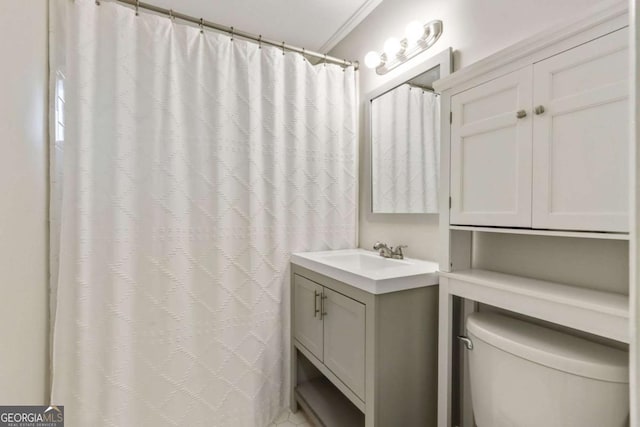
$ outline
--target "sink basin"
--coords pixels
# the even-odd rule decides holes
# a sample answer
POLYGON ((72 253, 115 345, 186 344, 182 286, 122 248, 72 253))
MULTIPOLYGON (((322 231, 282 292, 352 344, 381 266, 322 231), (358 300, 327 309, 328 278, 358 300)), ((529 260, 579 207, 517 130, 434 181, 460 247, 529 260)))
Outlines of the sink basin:
POLYGON ((378 253, 361 249, 342 250, 296 253, 292 255, 291 262, 295 264, 374 294, 379 294, 438 284, 438 263, 408 258, 402 260, 383 258, 378 253))
POLYGON ((410 263, 400 260, 385 258, 373 253, 334 253, 332 252, 325 255, 322 255, 318 258, 330 264, 341 267, 348 270, 376 270, 394 268, 403 265, 410 265, 410 263))

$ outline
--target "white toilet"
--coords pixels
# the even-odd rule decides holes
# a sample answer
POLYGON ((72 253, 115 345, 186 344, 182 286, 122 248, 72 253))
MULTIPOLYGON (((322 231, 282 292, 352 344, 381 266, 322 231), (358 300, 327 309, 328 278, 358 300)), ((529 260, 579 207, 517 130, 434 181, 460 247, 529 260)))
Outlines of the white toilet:
POLYGON ((478 312, 467 317, 467 332, 473 348, 469 350, 470 376, 473 409, 477 427, 623 427, 629 424, 628 353, 570 335, 494 313, 478 312))

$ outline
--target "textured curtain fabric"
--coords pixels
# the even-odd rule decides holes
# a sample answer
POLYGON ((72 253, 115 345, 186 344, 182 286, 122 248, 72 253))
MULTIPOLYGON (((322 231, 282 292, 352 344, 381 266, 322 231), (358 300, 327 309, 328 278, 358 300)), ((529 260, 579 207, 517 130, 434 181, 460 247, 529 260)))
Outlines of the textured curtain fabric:
POLYGON ((372 103, 371 113, 372 155, 372 183, 373 213, 438 213, 439 155, 439 127, 440 113, 438 96, 431 92, 405 84, 375 99, 372 103))
POLYGON ((65 406, 67 426, 266 426, 286 403, 288 385, 289 311, 288 263, 291 252, 355 247, 356 240, 357 192, 355 71, 331 65, 314 66, 300 56, 181 24, 112 3, 77 0, 55 2, 67 36, 52 35, 53 49, 64 49, 64 55, 52 54, 64 75, 65 96, 64 141, 56 144, 53 168, 52 225, 59 228, 53 255, 58 262, 53 291, 56 297, 52 368, 52 402, 65 406))

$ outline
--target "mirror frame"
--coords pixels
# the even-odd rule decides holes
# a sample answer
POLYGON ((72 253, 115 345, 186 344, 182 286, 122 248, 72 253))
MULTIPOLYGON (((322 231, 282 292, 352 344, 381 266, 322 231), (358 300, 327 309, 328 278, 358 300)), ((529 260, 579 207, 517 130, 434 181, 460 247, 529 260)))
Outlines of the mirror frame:
POLYGON ((381 219, 386 218, 390 219, 395 218, 399 215, 407 215, 411 216, 420 215, 438 215, 438 213, 377 213, 373 211, 372 165, 371 126, 371 105, 373 100, 412 79, 436 67, 440 66, 440 79, 451 74, 453 67, 453 59, 452 48, 450 46, 444 50, 388 81, 369 93, 365 96, 364 117, 364 157, 366 159, 366 170, 364 175, 366 182, 364 188, 366 197, 365 200, 367 207, 367 217, 381 219))

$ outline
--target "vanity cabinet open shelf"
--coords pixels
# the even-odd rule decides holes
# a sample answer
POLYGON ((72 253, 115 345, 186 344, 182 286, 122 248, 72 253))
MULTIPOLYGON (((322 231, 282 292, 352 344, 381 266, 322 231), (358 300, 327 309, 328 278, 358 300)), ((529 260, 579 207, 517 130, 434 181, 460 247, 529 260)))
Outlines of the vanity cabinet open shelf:
POLYGON ((437 397, 437 320, 438 286, 429 284, 392 292, 372 293, 292 263, 291 267, 292 361, 291 381, 292 395, 291 408, 296 411, 298 405, 302 406, 319 426, 340 427, 410 425, 435 426, 437 397))

